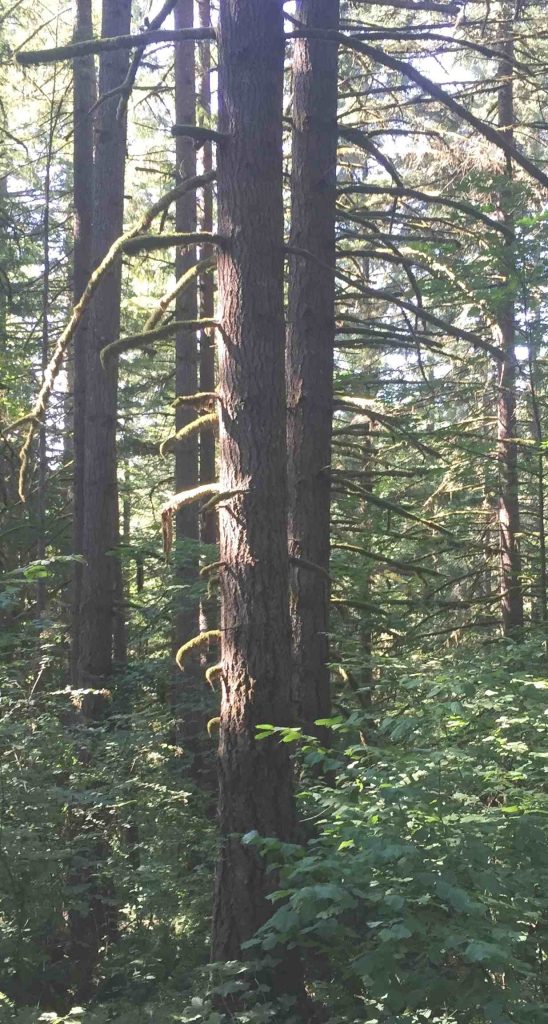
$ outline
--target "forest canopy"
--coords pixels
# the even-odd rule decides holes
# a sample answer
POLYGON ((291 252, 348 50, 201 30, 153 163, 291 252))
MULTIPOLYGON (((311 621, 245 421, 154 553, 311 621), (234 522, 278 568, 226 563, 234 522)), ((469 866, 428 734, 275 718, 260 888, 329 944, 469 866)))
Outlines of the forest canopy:
POLYGON ((546 525, 548 428, 548 35, 544 0, 74 0, 3 0, 0 29, 0 1024, 543 1024, 548 1015, 547 799, 548 585, 546 525))

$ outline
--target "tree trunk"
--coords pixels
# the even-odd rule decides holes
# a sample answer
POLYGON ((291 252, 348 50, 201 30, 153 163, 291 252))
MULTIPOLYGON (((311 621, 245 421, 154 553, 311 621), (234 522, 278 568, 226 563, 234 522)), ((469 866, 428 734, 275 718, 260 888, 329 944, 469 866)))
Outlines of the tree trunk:
MULTIPOLYGON (((51 106, 46 156, 44 191, 44 208, 42 228, 43 254, 42 319, 41 360, 41 376, 43 381, 49 359, 50 276, 51 269, 50 250, 50 216, 52 159, 54 139, 58 110, 56 116, 56 96, 57 68, 53 75, 51 106)), ((37 542, 36 556, 40 561, 46 557, 46 528, 48 463, 47 442, 47 428, 45 420, 40 426, 38 452, 37 526, 37 542)), ((45 614, 47 599, 47 589, 45 580, 40 580, 37 585, 37 594, 36 611, 39 619, 45 614)))
MULTIPOLYGON (((221 0, 219 30, 219 128, 227 137, 218 147, 218 226, 226 241, 218 260, 220 317, 219 350, 220 434, 220 491, 226 495, 220 506, 222 689, 219 758, 221 844, 217 872, 213 929, 213 958, 222 962, 242 957, 242 945, 272 913, 266 897, 277 883, 253 845, 242 844, 241 835, 252 832, 289 841, 293 835, 295 815, 289 752, 277 739, 255 740, 257 726, 265 722, 284 727, 289 721, 290 629, 288 607, 287 510, 284 357, 282 154, 282 101, 284 49, 282 0, 221 0)), ((280 985, 292 987, 290 966, 279 974, 280 985)))
MULTIPOLYGON (((515 305, 513 295, 515 272, 514 241, 505 239, 502 263, 502 285, 509 296, 501 300, 497 317, 498 331, 503 357, 499 372, 497 404, 498 410, 499 522, 501 589, 501 608, 503 631, 505 635, 516 634, 523 626, 523 598, 521 582, 521 562, 519 546, 520 521, 518 455, 515 440, 517 431, 516 406, 515 305)), ((498 115, 499 126, 507 141, 513 142, 514 110, 513 83, 513 25, 509 12, 505 11, 503 26, 505 35, 501 43, 505 55, 499 64, 498 115)), ((506 183, 500 191, 500 209, 506 225, 513 230, 512 197, 512 160, 508 158, 506 164, 506 183)))
MULTIPOLYGON (((106 373, 100 362, 100 350, 120 334, 121 262, 116 263, 103 278, 91 307, 85 357, 85 383, 82 550, 85 560, 82 576, 80 615, 79 685, 89 690, 82 702, 80 725, 94 727, 106 710, 105 688, 112 673, 115 593, 120 593, 121 564, 112 553, 119 539, 116 445, 117 407, 117 366, 111 366, 106 373)), ((91 997, 100 949, 116 937, 118 913, 108 866, 110 817, 97 812, 94 820, 80 836, 71 880, 81 887, 78 911, 70 911, 71 949, 75 995, 81 1002, 91 997)), ((101 102, 96 117, 93 212, 93 267, 98 265, 123 228, 126 133, 125 115, 117 119, 118 94, 101 102)), ((128 51, 120 50, 101 54, 98 93, 102 98, 124 82, 128 68, 128 51)), ((129 33, 131 17, 131 0, 104 0, 101 35, 109 37, 129 33)), ((123 632, 119 623, 116 648, 120 652, 123 632)))
MULTIPOLYGON (((330 478, 333 390, 335 226, 335 201, 337 146, 337 44, 313 39, 300 39, 295 42, 293 66, 293 93, 292 194, 290 246, 311 253, 311 257, 292 255, 290 259, 289 300, 286 363, 288 419, 289 555, 312 564, 308 567, 293 565, 291 571, 290 601, 293 642, 292 699, 297 720, 310 730, 316 719, 328 716, 330 708, 329 656, 329 610, 330 478)), ((296 7, 297 21, 312 28, 338 29, 339 0, 298 0, 296 7)))
MULTIPOLYGON (((89 686, 110 676, 112 669, 114 622, 114 598, 121 566, 112 552, 117 546, 119 533, 116 449, 117 387, 117 366, 114 360, 105 373, 100 361, 100 350, 120 334, 121 264, 119 260, 107 273, 100 284, 91 308, 91 330, 87 346, 86 371, 83 552, 85 561, 82 584, 81 617, 80 682, 89 686)), ((97 266, 123 228, 126 122, 125 113, 117 117, 119 94, 102 101, 96 114, 93 225, 93 267, 97 266)), ((103 53, 100 60, 99 93, 101 97, 122 85, 128 70, 128 51, 117 50, 103 53)), ((104 0, 101 35, 107 37, 130 33, 131 0, 104 0)))
MULTIPOLYGON (((199 528, 197 506, 193 504, 180 508, 176 513, 176 569, 178 582, 181 587, 178 610, 175 621, 176 648, 199 633, 199 612, 194 598, 188 594, 188 586, 197 581, 199 528)), ((195 654, 186 659, 184 679, 176 668, 171 688, 171 703, 175 719, 175 738, 193 758, 193 769, 200 740, 199 731, 205 732, 205 723, 198 713, 201 683, 199 657, 195 654)), ((175 116, 177 124, 196 124, 195 45, 192 40, 175 44, 175 116)), ((197 338, 194 332, 182 331, 175 337, 176 383, 176 396, 194 394, 198 389, 198 351, 197 338)), ((175 449, 175 493, 195 487, 198 482, 198 440, 195 434, 181 443, 177 443, 175 449)), ((196 144, 190 137, 176 136, 177 182, 196 175, 196 144)), ((195 233, 197 221, 196 194, 192 189, 178 200, 176 206, 176 231, 195 233)), ((176 299, 176 320, 193 320, 197 319, 197 287, 194 283, 176 299)), ((174 12, 174 25, 177 30, 193 26, 193 0, 179 0, 174 12)), ((177 249, 175 268, 177 279, 196 263, 196 249, 177 249)), ((176 432, 193 420, 196 414, 190 406, 176 406, 176 432)))
MULTIPOLYGON (((95 58, 90 54, 73 62, 73 196, 74 214, 73 237, 73 302, 78 302, 90 276, 92 264, 93 182, 93 117, 90 112, 96 100, 95 58)), ((86 385, 86 355, 89 338, 89 313, 86 313, 74 337, 72 364, 73 390, 72 420, 73 424, 73 553, 83 555, 84 491, 84 440, 86 385)), ((77 686, 77 677, 80 648, 80 606, 83 567, 79 561, 74 563, 72 592, 71 673, 73 684, 77 686)), ((75 17, 74 42, 93 37, 92 0, 75 0, 75 17)))
MULTIPOLYGON (((202 332, 200 340, 200 391, 212 393, 215 389, 215 364, 214 341, 211 330, 202 332)), ((200 435, 200 484, 211 483, 216 479, 215 454, 215 434, 209 429, 200 435)), ((204 42, 201 49, 200 106, 202 115, 208 124, 211 114, 210 54, 211 48, 209 42, 204 42)), ((200 318, 205 319, 214 319, 214 281, 212 273, 204 273, 200 283, 200 318)), ((201 228, 205 233, 213 231, 213 192, 207 187, 204 192, 201 228)), ((215 544, 217 539, 216 518, 214 514, 203 516, 201 527, 201 540, 207 544, 215 544)), ((206 28, 211 26, 210 0, 200 0, 199 4, 200 26, 206 28)), ((203 170, 205 174, 213 168, 211 141, 206 141, 203 148, 203 170)), ((202 258, 210 254, 206 251, 202 251, 202 258)))

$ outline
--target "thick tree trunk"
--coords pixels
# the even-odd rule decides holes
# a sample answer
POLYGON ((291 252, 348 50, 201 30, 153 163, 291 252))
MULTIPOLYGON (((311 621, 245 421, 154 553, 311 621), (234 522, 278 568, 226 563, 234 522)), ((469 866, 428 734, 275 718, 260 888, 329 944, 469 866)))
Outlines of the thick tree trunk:
MULTIPOLYGON (((117 382, 117 366, 114 360, 105 373, 100 361, 100 350, 120 334, 121 264, 119 260, 107 273, 100 284, 91 309, 91 330, 87 346, 86 370, 83 551, 85 562, 82 584, 81 616, 80 681, 84 685, 100 683, 111 674, 115 625, 114 600, 121 567, 112 552, 117 547, 119 531, 116 450, 117 382)), ((123 229, 126 116, 117 117, 119 94, 100 103, 96 116, 93 225, 93 265, 97 266, 123 229)), ((98 92, 101 98, 124 83, 128 68, 128 51, 118 50, 101 54, 98 92)), ((108 37, 129 33, 131 18, 131 0, 104 0, 101 35, 108 37)))
MULTIPOLYGON (((93 181, 94 144, 93 135, 93 116, 90 112, 96 100, 95 57, 88 55, 73 62, 73 197, 74 215, 73 238, 73 302, 78 302, 90 276, 92 264, 93 181)), ((83 555, 84 489, 84 445, 86 378, 86 354, 89 337, 89 314, 85 314, 74 338, 72 362, 73 396, 72 412, 73 434, 73 553, 83 555)), ((80 610, 82 575, 83 570, 80 562, 76 562, 73 569, 71 649, 71 677, 76 686, 80 647, 80 610)), ((76 0, 74 40, 79 41, 93 37, 92 0, 76 0)))
MULTIPOLYGON (((329 566, 330 522, 330 477, 333 389, 335 217, 337 142, 337 44, 320 40, 304 39, 295 41, 293 68, 293 111, 291 245, 312 255, 292 255, 290 259, 289 301, 286 363, 288 419, 289 555, 312 564, 308 567, 292 565, 290 594, 293 643, 292 698, 296 718, 309 730, 316 719, 328 716, 330 708, 329 654, 329 586, 326 574, 329 566)), ((295 10, 298 21, 312 28, 333 29, 338 28, 339 0, 298 0, 295 10)))
MULTIPOLYGON (((515 439, 517 431, 516 408, 515 304, 512 292, 515 275, 514 242, 505 241, 501 268, 503 285, 508 291, 508 297, 501 301, 497 317, 500 342, 504 357, 499 370, 497 405, 498 412, 499 521, 502 625, 505 636, 514 634, 523 627, 523 598, 521 582, 521 562, 519 546, 520 521, 518 455, 515 439)), ((509 17, 504 23, 505 37, 502 41, 505 57, 499 64, 498 116, 499 126, 508 141, 513 141, 514 111, 513 80, 513 22, 509 17)), ((511 185, 512 179, 512 163, 509 157, 506 166, 506 187, 501 188, 500 199, 501 212, 507 226, 513 229, 511 185)))
MULTIPOLYGON (((218 147, 218 194, 219 228, 226 241, 218 260, 220 317, 219 348, 220 434, 220 490, 225 496, 220 506, 222 689, 219 758, 221 848, 219 855, 213 923, 213 958, 223 962, 241 957, 243 945, 272 912, 266 896, 277 883, 254 847, 241 842, 242 834, 253 832, 289 841, 294 829, 294 805, 288 749, 277 740, 255 741, 257 725, 268 722, 280 727, 289 723, 290 627, 288 609, 288 586, 284 353, 282 155, 282 100, 284 49, 282 0, 221 0, 219 34, 219 128, 227 137, 218 147)), ((280 983, 290 988, 293 984, 289 968, 280 983)))

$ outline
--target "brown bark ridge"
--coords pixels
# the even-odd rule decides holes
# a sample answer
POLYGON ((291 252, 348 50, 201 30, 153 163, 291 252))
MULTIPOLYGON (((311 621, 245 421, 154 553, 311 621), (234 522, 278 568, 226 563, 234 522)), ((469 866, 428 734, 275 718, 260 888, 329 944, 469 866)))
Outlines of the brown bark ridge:
MULTIPOLYGON (((108 678, 112 670, 113 640, 115 629, 123 633, 123 621, 115 623, 114 602, 122 567, 112 552, 117 546, 119 533, 116 446, 117 385, 117 364, 114 359, 106 372, 101 365, 100 350, 120 333, 121 262, 117 260, 102 279, 91 307, 91 330, 87 346, 85 424, 83 553, 85 560, 82 583, 79 678, 82 685, 89 686, 108 678)), ((93 209, 93 266, 97 267, 123 228, 126 120, 116 116, 119 96, 114 95, 100 103, 95 120, 94 204, 93 209)), ((128 51, 120 50, 101 54, 99 77, 99 97, 122 86, 128 70, 128 51)), ((129 32, 131 14, 131 0, 103 0, 102 34, 107 37, 129 32)), ((117 636, 117 650, 123 647, 123 637, 117 636)))
MULTIPOLYGON (((89 280, 92 266, 93 170, 94 155, 93 136, 93 117, 90 112, 95 104, 97 88, 94 57, 89 55, 73 61, 73 200, 74 210, 73 233, 73 302, 78 302, 89 280)), ((84 484, 84 438, 86 383, 86 355, 89 333, 89 314, 86 313, 74 337, 72 363, 73 395, 72 413, 73 435, 73 552, 79 555, 83 554, 84 484)), ((78 561, 74 563, 72 591, 71 666, 72 681, 76 686, 80 644, 80 613, 82 566, 78 561)), ((93 38, 92 0, 76 0, 74 14, 74 42, 93 38)))
MULTIPOLYGON (((514 241, 504 240, 501 270, 503 289, 507 293, 501 300, 497 314, 497 324, 503 359, 499 367, 498 389, 497 393, 499 494, 498 510, 500 553, 500 577, 502 625, 504 635, 514 634, 523 627, 524 616, 519 542, 520 522, 518 453, 515 441, 517 432, 516 411, 516 343, 515 304, 512 290, 515 273, 514 241)), ((506 140, 513 145, 514 106, 513 59, 513 21, 507 4, 503 25, 505 36, 501 44, 505 54, 499 65, 498 116, 499 127, 506 140)), ((511 191, 512 175, 512 160, 507 156, 505 178, 499 197, 501 213, 506 225, 513 230, 512 197, 511 191)))
MULTIPOLYGON (((184 587, 197 580, 199 527, 197 505, 193 503, 178 507, 175 516, 177 547, 177 579, 181 587, 178 609, 175 619, 175 650, 199 633, 199 617, 196 603, 184 587), (192 546, 183 551, 185 541, 190 541, 192 546)), ((198 713, 199 691, 203 684, 199 677, 199 658, 195 655, 187 660, 184 678, 176 667, 171 687, 171 704, 175 719, 175 739, 182 742, 187 752, 196 757, 200 741, 200 730, 205 734, 205 724, 198 713)), ((194 124, 196 116, 195 43, 191 40, 175 44, 175 113, 177 123, 194 124)), ((177 332, 175 339, 175 392, 177 396, 193 394, 198 390, 198 346, 196 332, 187 330, 177 332)), ((198 481, 198 437, 194 434, 183 442, 175 444, 175 493, 195 488, 198 481)), ((192 137, 176 136, 176 183, 196 175, 196 148, 192 137)), ((196 193, 190 190, 177 200, 175 214, 177 232, 195 233, 197 222, 196 193)), ((176 298, 176 320, 194 322, 197 318, 197 287, 195 281, 176 298)), ((193 0, 179 0, 174 11, 175 30, 191 27, 193 23, 193 0)), ((176 250, 175 271, 177 280, 196 263, 196 248, 191 246, 176 250)), ((176 433, 196 418, 196 412, 187 403, 176 406, 175 421, 176 433)))
MULTIPOLYGON (((222 695, 219 748, 220 842, 214 909, 212 953, 216 961, 240 959, 243 945, 272 912, 266 897, 277 883, 252 845, 242 843, 241 835, 252 832, 289 841, 294 833, 294 804, 288 747, 273 739, 256 741, 256 727, 263 722, 283 726, 289 723, 290 628, 288 606, 288 587, 284 347, 282 157, 282 100, 284 49, 282 0, 221 0, 219 30, 219 128, 229 137, 218 146, 218 214, 220 231, 226 243, 218 258, 220 320, 219 341, 220 449, 220 521, 222 668, 222 695)), ((291 986, 290 970, 278 971, 280 984, 291 986)))
MULTIPOLYGON (((290 247, 311 253, 313 258, 290 256, 289 296, 286 365, 288 424, 287 428, 289 497, 288 541, 290 555, 315 565, 325 572, 293 565, 291 569, 290 603, 293 644, 292 697, 295 716, 309 730, 316 719, 326 717, 330 712, 329 647, 329 583, 326 575, 329 565, 330 523, 330 478, 333 388, 335 261, 335 211, 337 140, 337 44, 320 39, 296 39, 293 62, 293 120, 290 247)), ((307 28, 337 30, 339 13, 339 0, 297 0, 296 19, 307 28)))

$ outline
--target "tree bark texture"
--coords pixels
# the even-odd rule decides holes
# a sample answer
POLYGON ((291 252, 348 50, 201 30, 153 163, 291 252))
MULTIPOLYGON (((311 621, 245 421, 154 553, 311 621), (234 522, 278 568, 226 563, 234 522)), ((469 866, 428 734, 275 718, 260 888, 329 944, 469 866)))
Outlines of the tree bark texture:
MULTIPOLYGON (((214 341, 211 330, 201 332, 200 341, 200 363, 199 368, 200 392, 213 392, 215 388, 215 358, 214 341)), ((208 126, 211 115, 211 47, 208 40, 201 45, 200 90, 200 105, 202 116, 208 126)), ((207 430, 200 435, 199 461, 200 465, 200 484, 212 483, 216 478, 215 451, 215 437, 213 431, 207 430)), ((215 288, 213 274, 208 272, 202 275, 200 282, 200 319, 214 319, 215 288)), ((213 232, 213 192, 207 187, 204 191, 200 231, 213 232)), ((217 539, 216 518, 214 514, 203 516, 201 524, 201 540, 207 544, 215 544, 217 539)), ((199 0, 200 27, 209 28, 211 24, 210 0, 199 0)), ((205 174, 213 169, 212 141, 206 141, 203 148, 203 170, 205 174)), ((202 251, 202 258, 210 254, 206 251, 202 251)))
MULTIPOLYGON (((199 526, 197 504, 180 507, 175 514, 177 549, 177 579, 181 587, 178 611, 175 619, 176 649, 199 633, 199 615, 194 598, 189 596, 185 587, 197 581, 199 526), (185 541, 192 544, 183 552, 185 541)), ((199 658, 195 653, 186 659, 184 678, 176 667, 171 689, 171 703, 176 723, 175 737, 195 759, 200 745, 200 732, 206 736, 204 716, 199 713, 201 681, 199 658)), ((175 118, 177 124, 193 125, 196 121, 196 91, 195 42, 190 40, 175 44, 175 118)), ((181 331, 175 337, 176 396, 194 394, 198 389, 198 345, 196 332, 181 331)), ((193 488, 198 484, 198 438, 195 434, 175 447, 175 494, 193 488)), ((196 147, 192 138, 178 135, 176 139, 176 182, 192 177, 196 174, 196 147)), ((197 224, 196 194, 192 189, 176 201, 176 232, 195 232, 197 224)), ((176 320, 197 320, 197 287, 194 283, 176 298, 176 320)), ((179 0, 174 11, 174 26, 178 30, 193 26, 193 0, 179 0)), ((196 263, 196 248, 177 248, 175 263, 176 279, 196 263)), ((176 407, 175 425, 177 432, 196 417, 195 411, 187 404, 176 407)))
MULTIPOLYGON (((521 577, 521 561, 519 545, 520 521, 518 453, 515 441, 517 432, 516 413, 516 345, 515 306, 513 293, 515 274, 514 241, 505 240, 501 268, 503 289, 507 291, 500 304, 497 317, 500 341, 504 357, 499 368, 497 404, 498 423, 499 513, 501 612, 504 635, 511 635, 523 627, 524 616, 521 577)), ((499 64, 498 115, 499 127, 507 140, 513 143, 514 109, 513 58, 513 22, 507 7, 503 24, 505 36, 501 44, 505 55, 499 64)), ((512 197, 511 191, 512 175, 512 161, 507 157, 505 179, 499 198, 502 217, 506 225, 513 230, 512 197)))
MULTIPOLYGON (((309 730, 316 719, 330 714, 329 655, 329 586, 326 574, 329 566, 330 524, 330 478, 333 395, 335 227, 337 140, 337 44, 316 39, 297 39, 295 45, 293 63, 293 120, 290 245, 310 253, 312 257, 290 256, 289 300, 286 363, 288 420, 289 554, 324 569, 325 573, 292 565, 290 595, 293 645, 292 698, 296 718, 309 730)), ((296 17, 300 23, 314 29, 338 29, 339 0, 297 0, 296 17)))
POLYGON ((290 631, 288 601, 285 392, 284 381, 283 232, 282 181, 282 100, 284 49, 282 0, 221 0, 219 28, 219 128, 227 137, 218 147, 218 210, 220 234, 226 239, 218 260, 219 316, 220 465, 220 574, 222 653, 222 695, 219 752, 220 812, 221 842, 216 883, 213 930, 213 958, 222 961, 240 958, 243 945, 272 912, 265 895, 277 884, 253 846, 242 844, 241 835, 253 831, 289 841, 294 831, 294 807, 288 747, 273 739, 258 742, 255 737, 259 723, 289 724, 290 631))
MULTIPOLYGON (((73 233, 73 302, 78 302, 90 277, 92 265, 93 179, 94 148, 92 108, 96 100, 97 87, 94 56, 89 55, 73 61, 73 199, 74 212, 73 233)), ((84 445, 86 378, 86 353, 89 336, 89 314, 86 313, 74 337, 72 363, 73 392, 72 405, 73 447, 73 553, 83 555, 84 483, 84 445)), ((82 564, 78 560, 73 567, 71 650, 71 676, 76 686, 80 646, 80 610, 82 575, 82 564)), ((76 0, 75 7, 74 42, 93 38, 92 0, 76 0)))
MULTIPOLYGON (((114 359, 106 372, 101 365, 100 350, 120 334, 121 264, 118 260, 107 273, 99 286, 91 310, 91 330, 87 348, 86 371, 83 552, 85 560, 82 584, 81 619, 80 680, 85 685, 104 679, 111 674, 115 620, 114 603, 121 567, 114 554, 119 536, 116 442, 117 392, 117 365, 114 359)), ((125 114, 117 118, 119 94, 102 101, 96 112, 93 225, 93 266, 97 267, 113 242, 123 231, 126 124, 125 114)), ((128 70, 128 52, 119 50, 102 54, 99 75, 99 96, 103 97, 123 84, 128 70)), ((129 32, 131 16, 131 0, 103 0, 102 36, 115 36, 129 32)), ((122 630, 123 622, 115 625, 122 630)), ((117 647, 122 645, 118 636, 117 647)))

